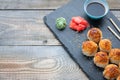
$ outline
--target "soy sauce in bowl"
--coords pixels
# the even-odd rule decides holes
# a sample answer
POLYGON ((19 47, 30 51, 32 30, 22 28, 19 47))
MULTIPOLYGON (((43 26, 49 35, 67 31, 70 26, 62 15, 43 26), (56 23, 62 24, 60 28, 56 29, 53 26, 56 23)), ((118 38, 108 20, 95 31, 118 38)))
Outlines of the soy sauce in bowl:
POLYGON ((85 12, 90 18, 95 19, 99 19, 103 17, 108 13, 109 9, 108 5, 107 4, 107 3, 98 2, 94 1, 92 2, 88 2, 86 1, 84 5, 84 10, 85 12))
POLYGON ((105 14, 105 7, 100 3, 95 2, 88 4, 88 5, 86 9, 88 13, 89 14, 93 16, 101 16, 105 14))

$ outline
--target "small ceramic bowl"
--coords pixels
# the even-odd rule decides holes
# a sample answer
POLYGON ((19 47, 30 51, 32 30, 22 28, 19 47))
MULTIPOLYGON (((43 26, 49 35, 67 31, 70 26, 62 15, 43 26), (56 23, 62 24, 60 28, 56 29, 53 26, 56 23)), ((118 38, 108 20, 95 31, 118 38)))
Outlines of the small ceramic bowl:
MULTIPOLYGON (((109 12, 109 7, 107 1, 105 0, 86 0, 84 4, 84 10, 85 12, 88 16, 89 17, 92 19, 96 19, 94 20, 99 19, 100 19, 104 17, 106 14, 107 16, 108 10, 109 12), (104 14, 100 16, 96 16, 92 15, 87 12, 87 8, 89 4, 94 3, 94 2, 99 3, 103 5, 105 9, 105 13, 104 14)), ((97 13, 97 12, 96 11, 96 13, 97 13)))

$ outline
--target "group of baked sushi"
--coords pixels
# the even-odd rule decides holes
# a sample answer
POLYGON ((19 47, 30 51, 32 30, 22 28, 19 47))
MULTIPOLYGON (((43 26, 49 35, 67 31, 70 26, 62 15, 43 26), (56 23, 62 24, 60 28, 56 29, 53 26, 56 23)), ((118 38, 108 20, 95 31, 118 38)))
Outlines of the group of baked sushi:
POLYGON ((91 57, 93 56, 94 58, 93 59, 94 63, 97 67, 104 68, 103 75, 106 79, 111 80, 115 80, 113 79, 120 80, 120 49, 118 48, 116 48, 112 49, 112 42, 108 39, 102 39, 102 31, 98 28, 92 28, 88 31, 87 36, 88 40, 89 39, 88 41, 84 41, 82 44, 82 53, 86 56, 91 57))

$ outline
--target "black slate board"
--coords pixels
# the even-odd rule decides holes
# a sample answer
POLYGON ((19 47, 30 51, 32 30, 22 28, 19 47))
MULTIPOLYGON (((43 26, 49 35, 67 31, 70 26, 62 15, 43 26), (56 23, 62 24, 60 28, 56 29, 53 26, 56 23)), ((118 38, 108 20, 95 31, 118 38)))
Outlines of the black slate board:
POLYGON ((107 26, 111 26, 118 34, 119 36, 120 34, 120 32, 119 34, 110 22, 109 23, 108 17, 110 17, 115 21, 117 25, 120 25, 120 23, 118 19, 110 12, 109 12, 107 16, 102 19, 102 20, 98 22, 93 22, 95 21, 91 22, 92 21, 88 18, 87 17, 85 13, 84 14, 83 5, 85 0, 74 0, 70 2, 66 5, 61 8, 58 9, 48 15, 44 17, 44 21, 45 23, 48 27, 53 33, 56 37, 62 44, 63 46, 68 52, 71 56, 78 64, 86 74, 89 78, 91 80, 106 80, 103 77, 102 72, 103 70, 97 67, 93 64, 93 59, 91 58, 89 58, 83 55, 81 50, 81 46, 82 42, 86 40, 87 38, 86 33, 87 35, 87 31, 92 27, 87 28, 85 31, 79 33, 74 31, 69 28, 69 24, 65 29, 66 30, 61 31, 57 30, 55 26, 55 22, 56 18, 61 17, 62 17, 66 18, 68 25, 70 21, 73 16, 81 16, 85 18, 87 20, 93 25, 100 26, 98 27, 102 30, 103 34, 103 38, 107 38, 111 40, 112 42, 113 48, 120 48, 120 43, 118 39, 114 36, 113 35, 107 28, 107 26), (96 23, 98 24, 93 24, 96 23))

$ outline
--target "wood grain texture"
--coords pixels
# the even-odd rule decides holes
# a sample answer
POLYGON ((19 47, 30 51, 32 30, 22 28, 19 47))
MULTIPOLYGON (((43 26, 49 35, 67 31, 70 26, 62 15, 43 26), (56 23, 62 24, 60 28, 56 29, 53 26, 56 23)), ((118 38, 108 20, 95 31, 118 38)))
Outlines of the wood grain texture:
MULTIPOLYGON (((49 30, 44 24, 43 21, 43 17, 53 11, 38 11, 40 10, 33 11, 29 10, 31 11, 24 11, 20 10, 22 11, 0 11, 0 46, 5 45, 3 46, 12 45, 62 45, 59 42, 53 35, 49 30)), ((115 15, 120 21, 120 11, 112 11, 115 15)))
POLYGON ((61 46, 1 46, 0 49, 0 79, 3 80, 88 80, 87 78, 79 68, 77 64, 75 63, 74 62, 66 52, 61 46))
POLYGON ((0 0, 0 9, 55 9, 65 4, 71 0, 59 0, 61 1, 57 0, 0 0))
POLYGON ((110 9, 120 9, 120 0, 107 0, 109 5, 110 9))
POLYGON ((60 44, 55 38, 49 30, 44 24, 43 21, 43 17, 47 14, 51 12, 52 11, 0 11, 0 18, 1 16, 0 21, 0 45, 57 45, 55 44, 59 45, 60 44))
MULTIPOLYGON (((0 0, 0 9, 56 9, 69 2, 70 1, 72 0, 59 0, 61 1, 57 0, 0 0)), ((111 9, 119 9, 120 8, 120 4, 119 6, 120 3, 120 0, 107 0, 111 9)))

